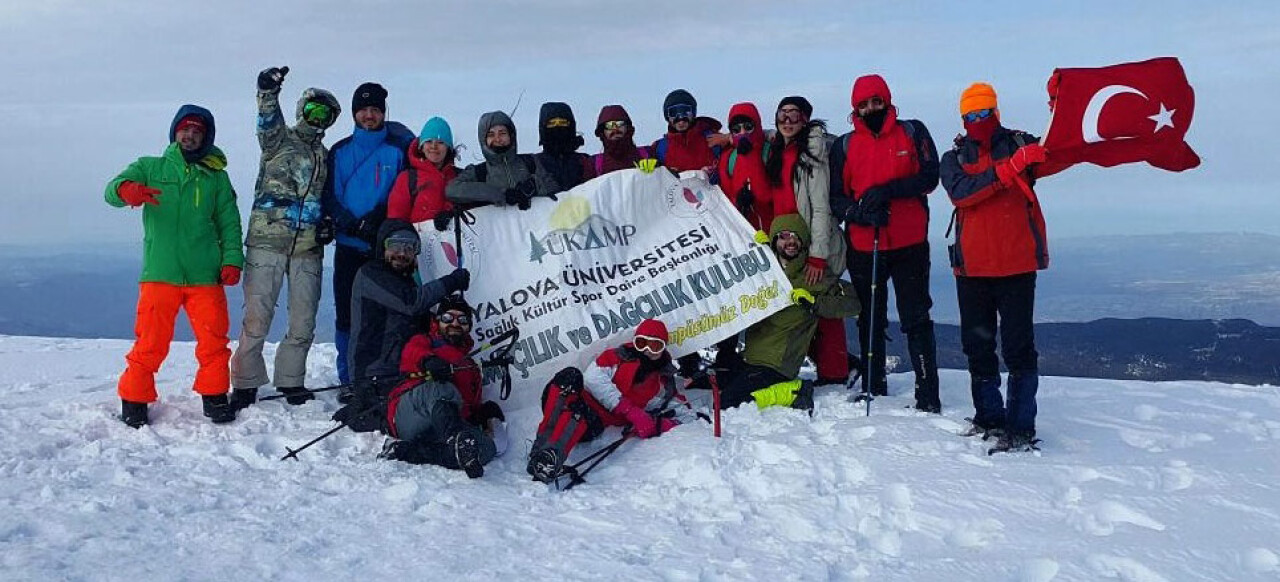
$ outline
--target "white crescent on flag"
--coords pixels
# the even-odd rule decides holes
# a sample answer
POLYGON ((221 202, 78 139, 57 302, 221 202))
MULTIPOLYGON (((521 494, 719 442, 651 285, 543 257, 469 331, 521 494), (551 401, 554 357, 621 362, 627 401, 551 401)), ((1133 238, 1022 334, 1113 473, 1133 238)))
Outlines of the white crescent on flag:
MULTIPOLYGON (((1131 87, 1123 85, 1108 85, 1099 90, 1089 101, 1082 120, 1082 135, 1086 143, 1097 143, 1105 140, 1098 134, 1098 124, 1100 115, 1107 102, 1116 95, 1128 93, 1135 94, 1147 99, 1146 95, 1140 91, 1131 87)), ((1122 136, 1114 139, 1127 139, 1131 136, 1122 136)))

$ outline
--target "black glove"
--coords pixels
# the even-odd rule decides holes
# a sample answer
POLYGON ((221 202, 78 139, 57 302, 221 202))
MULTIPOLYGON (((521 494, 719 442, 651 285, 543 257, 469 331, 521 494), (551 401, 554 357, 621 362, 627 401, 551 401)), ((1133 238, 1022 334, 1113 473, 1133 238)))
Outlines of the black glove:
POLYGON ((464 268, 459 268, 439 279, 444 286, 446 294, 452 294, 459 291, 465 291, 469 288, 470 276, 469 272, 464 268))
POLYGON ((864 214, 876 214, 888 208, 891 192, 889 188, 882 186, 877 186, 866 189, 858 202, 862 205, 864 214))
POLYGON ((504 198, 507 205, 512 206, 516 206, 521 210, 528 210, 531 206, 530 197, 517 188, 509 188, 504 193, 504 198))
POLYGON ((427 373, 430 379, 437 382, 447 382, 453 378, 453 366, 448 362, 435 355, 422 358, 418 365, 418 370, 427 373))
POLYGON ((271 67, 260 72, 257 79, 257 85, 259 90, 265 92, 278 91, 283 83, 284 78, 289 71, 289 67, 286 66, 282 67, 271 67))
POLYGON ((749 185, 745 185, 737 192, 736 199, 736 206, 740 213, 745 216, 749 216, 753 212, 753 208, 755 200, 754 194, 749 185))
POLYGON ((376 242, 378 231, 381 224, 380 218, 370 215, 360 219, 348 230, 348 234, 358 238, 372 245, 376 242))
POLYGON ((562 392, 577 392, 582 390, 584 386, 584 379, 580 370, 575 367, 566 367, 560 371, 552 378, 551 383, 557 385, 562 392))
POLYGON ((327 245, 333 241, 335 236, 335 226, 332 218, 325 217, 316 226, 316 241, 318 245, 323 246, 327 245))
POLYGON ((888 225, 889 219, 889 214, 887 208, 881 209, 876 212, 870 212, 860 204, 854 203, 849 207, 844 218, 847 223, 852 224, 869 227, 883 227, 888 225))
POLYGON ((455 217, 455 212, 451 210, 442 210, 432 218, 433 224, 437 231, 443 231, 448 230, 449 224, 455 217))
POLYGON ((482 427, 486 426, 489 420, 496 419, 505 423, 505 416, 499 405, 495 401, 486 401, 472 412, 470 420, 472 424, 482 427))

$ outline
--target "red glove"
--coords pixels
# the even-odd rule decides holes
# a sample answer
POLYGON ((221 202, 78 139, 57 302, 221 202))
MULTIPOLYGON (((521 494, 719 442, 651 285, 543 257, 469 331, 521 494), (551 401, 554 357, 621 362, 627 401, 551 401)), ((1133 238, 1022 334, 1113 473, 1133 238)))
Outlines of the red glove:
POLYGON ((1016 177, 1024 173, 1029 165, 1044 162, 1048 156, 1044 147, 1039 144, 1034 143, 1023 146, 1017 150, 1008 158, 997 163, 996 168, 997 176, 1002 183, 1011 185, 1016 177))
POLYGON ((825 259, 811 256, 806 259, 806 264, 820 270, 825 270, 827 266, 827 262, 825 259))
POLYGON ((120 198, 128 205, 132 207, 138 207, 145 203, 155 205, 159 204, 156 196, 160 194, 160 190, 148 187, 141 183, 130 181, 124 181, 117 187, 117 192, 120 198))
POLYGON ((615 408, 613 412, 626 418, 631 425, 636 435, 641 438, 650 438, 658 435, 658 427, 653 417, 651 416, 643 409, 634 405, 624 398, 615 408))
POLYGON ((660 419, 659 424, 659 435, 667 432, 680 424, 673 419, 664 417, 660 419))
POLYGON ((230 286, 235 286, 239 283, 241 275, 241 268, 231 265, 227 265, 222 267, 220 275, 220 281, 223 285, 230 286))

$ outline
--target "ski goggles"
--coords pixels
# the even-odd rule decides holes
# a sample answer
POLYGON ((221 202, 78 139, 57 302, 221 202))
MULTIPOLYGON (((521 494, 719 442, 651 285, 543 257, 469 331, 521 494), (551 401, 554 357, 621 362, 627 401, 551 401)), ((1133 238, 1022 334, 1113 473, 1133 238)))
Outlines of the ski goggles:
POLYGON ((625 120, 611 120, 603 123, 602 125, 603 129, 611 131, 618 131, 625 130, 630 124, 625 120))
POLYGON ((749 133, 754 131, 755 127, 754 123, 750 121, 741 121, 743 122, 733 123, 729 127, 731 134, 749 133))
POLYGON ((456 315, 450 312, 445 312, 437 315, 437 319, 440 323, 445 324, 456 323, 460 325, 471 325, 471 316, 467 314, 458 314, 456 315))
POLYGON ((779 123, 800 123, 806 120, 803 112, 797 108, 793 108, 791 109, 787 109, 779 110, 776 115, 776 121, 779 123))
POLYGON ((384 243, 384 248, 389 251, 412 254, 417 255, 420 250, 420 243, 414 240, 402 239, 387 239, 384 243))
POLYGON ((798 238, 798 234, 794 231, 788 230, 780 230, 774 237, 775 240, 788 240, 794 238, 798 238))
POLYGON ((973 111, 966 113, 962 116, 964 121, 971 123, 986 119, 994 114, 995 109, 990 108, 986 109, 982 109, 973 111))
POLYGON ((636 335, 633 340, 633 346, 639 351, 654 354, 659 354, 666 350, 666 342, 662 339, 650 336, 636 335))
POLYGON ((572 124, 569 119, 561 117, 557 117, 547 120, 544 127, 548 129, 559 128, 568 128, 572 126, 572 124))
POLYGON ((333 108, 326 104, 314 101, 310 101, 305 104, 303 108, 303 119, 312 125, 321 126, 326 126, 332 123, 335 116, 333 108))
POLYGON ((670 106, 666 110, 666 115, 669 120, 678 120, 685 119, 690 120, 694 118, 696 111, 693 106, 686 104, 678 104, 670 106))

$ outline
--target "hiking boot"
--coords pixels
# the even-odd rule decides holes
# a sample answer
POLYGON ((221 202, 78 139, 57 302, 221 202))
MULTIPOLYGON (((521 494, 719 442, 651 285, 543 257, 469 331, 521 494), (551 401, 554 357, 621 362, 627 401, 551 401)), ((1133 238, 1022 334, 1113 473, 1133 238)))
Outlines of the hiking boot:
POLYGON ((229 423, 235 420, 237 411, 229 405, 227 394, 221 394, 219 395, 202 395, 203 415, 207 417, 215 424, 222 424, 229 423))
POLYGON ((468 432, 458 431, 445 442, 451 446, 458 465, 470 479, 475 479, 484 475, 484 468, 480 461, 479 443, 476 437, 468 432))
POLYGON ((338 387, 338 392, 337 399, 340 404, 348 404, 354 399, 355 395, 354 389, 352 384, 343 384, 338 387))
POLYGON ((250 406, 257 401, 257 388, 237 388, 232 391, 230 397, 228 405, 237 412, 250 406))
POLYGON ((1003 436, 1005 431, 999 427, 989 427, 977 424, 971 418, 967 418, 970 424, 967 428, 958 434, 965 437, 981 436, 984 441, 994 438, 999 438, 1003 436))
POLYGON ((133 402, 126 400, 122 400, 122 411, 119 419, 128 426, 137 429, 149 423, 148 412, 148 403, 143 403, 133 402))
POLYGON ((313 392, 303 387, 277 387, 277 391, 284 395, 286 402, 290 405, 300 405, 316 398, 313 392))
POLYGON ((555 449, 547 448, 533 451, 530 455, 527 467, 527 472, 532 476, 534 480, 550 484, 559 476, 560 472, 561 461, 555 449))
POLYGON ((941 407, 939 403, 921 403, 917 402, 914 407, 915 410, 932 414, 941 414, 941 407))
POLYGON ((1036 446, 1040 441, 1035 436, 1033 432, 1030 433, 1021 431, 1003 431, 992 448, 988 450, 988 455, 1003 452, 1016 452, 1037 451, 1040 449, 1036 446))

